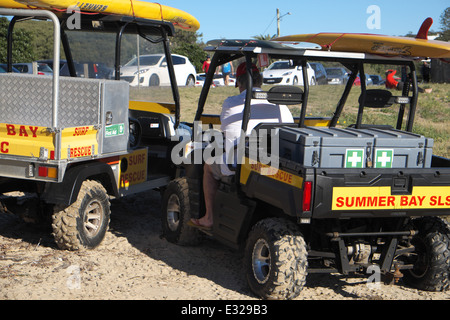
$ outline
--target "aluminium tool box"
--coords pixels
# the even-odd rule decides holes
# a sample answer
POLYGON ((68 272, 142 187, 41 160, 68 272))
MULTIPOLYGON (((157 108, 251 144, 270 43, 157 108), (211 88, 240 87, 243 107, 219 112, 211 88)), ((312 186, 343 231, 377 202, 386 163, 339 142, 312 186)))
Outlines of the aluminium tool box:
POLYGON ((433 140, 417 134, 393 129, 385 129, 369 128, 365 129, 345 128, 332 128, 310 127, 302 128, 285 127, 279 128, 280 148, 280 157, 291 160, 309 167, 326 168, 431 168, 433 140))
MULTIPOLYGON (((38 127, 39 133, 45 128, 60 130, 62 134, 60 139, 53 138, 53 146, 45 147, 53 150, 60 149, 61 154, 56 155, 55 159, 62 159, 71 158, 69 150, 75 146, 79 147, 77 141, 83 138, 82 128, 93 127, 89 131, 96 132, 97 137, 93 136, 96 150, 92 150, 91 156, 104 156, 112 154, 122 154, 127 152, 128 144, 128 108, 123 107, 128 105, 129 95, 129 86, 127 82, 98 79, 84 79, 60 77, 58 120, 58 128, 52 128, 52 77, 37 75, 3 74, 0 77, 0 110, 2 117, 0 123, 20 125, 25 127, 34 126, 38 127), (69 128, 75 128, 66 135, 65 131, 69 128)), ((2 138, 10 138, 10 150, 14 150, 14 143, 25 143, 25 137, 18 134, 14 135, 8 134, 8 128, 1 130, 2 138)), ((37 150, 29 153, 35 156, 39 155, 39 139, 29 140, 28 144, 33 143, 37 150)), ((48 131, 49 139, 52 134, 48 131)), ((9 153, 14 156, 14 151, 9 153)))

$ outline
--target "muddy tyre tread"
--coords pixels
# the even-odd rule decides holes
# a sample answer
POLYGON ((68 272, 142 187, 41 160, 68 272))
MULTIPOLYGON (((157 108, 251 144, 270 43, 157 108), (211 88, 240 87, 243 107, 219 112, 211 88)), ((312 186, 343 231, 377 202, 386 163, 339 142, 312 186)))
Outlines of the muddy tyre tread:
POLYGON ((449 278, 450 272, 450 224, 446 221, 437 217, 424 217, 422 218, 414 219, 412 222, 415 228, 419 229, 419 234, 415 237, 419 237, 421 242, 424 243, 427 248, 429 255, 427 261, 428 264, 426 272, 422 277, 416 277, 406 271, 404 281, 418 289, 422 290, 439 292, 450 290, 450 282, 449 278))
MULTIPOLYGON (((162 226, 164 238, 170 242, 182 246, 197 246, 201 241, 201 236, 197 230, 187 225, 192 216, 191 211, 192 209, 190 195, 190 186, 185 178, 179 178, 170 182, 165 191, 163 196, 162 215, 162 226), (168 203, 170 196, 175 194, 178 198, 180 207, 179 210, 179 224, 177 230, 170 230, 167 220, 168 203)), ((197 205, 194 207, 198 207, 198 203, 197 205)))
POLYGON ((76 201, 71 206, 57 205, 54 208, 54 212, 52 216, 52 226, 54 239, 58 247, 63 250, 75 251, 87 248, 91 249, 96 247, 100 243, 104 236, 104 233, 100 240, 95 245, 83 243, 79 228, 80 210, 82 210, 83 202, 86 196, 93 197, 100 194, 102 195, 101 201, 104 201, 105 205, 106 215, 105 213, 106 224, 100 232, 105 233, 109 227, 110 209, 110 204, 107 192, 103 186, 98 182, 90 180, 85 180, 81 187, 76 201))
POLYGON ((307 270, 307 246, 301 233, 293 222, 284 219, 274 218, 269 218, 259 222, 253 227, 248 239, 245 250, 244 267, 249 285, 253 292, 265 299, 272 299, 277 300, 292 299, 298 296, 302 290, 306 282, 307 270), (273 271, 265 284, 258 283, 255 278, 252 267, 252 256, 253 246, 260 237, 264 237, 272 248, 272 266, 273 271))

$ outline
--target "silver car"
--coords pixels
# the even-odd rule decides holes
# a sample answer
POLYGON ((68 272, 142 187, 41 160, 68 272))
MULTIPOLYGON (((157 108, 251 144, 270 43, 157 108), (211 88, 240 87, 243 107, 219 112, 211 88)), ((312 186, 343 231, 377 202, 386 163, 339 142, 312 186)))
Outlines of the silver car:
MULTIPOLYGON (((54 74, 52 69, 49 65, 45 63, 37 62, 37 74, 40 75, 50 75, 54 74)), ((34 74, 33 73, 33 63, 16 63, 12 65, 22 73, 34 74)))

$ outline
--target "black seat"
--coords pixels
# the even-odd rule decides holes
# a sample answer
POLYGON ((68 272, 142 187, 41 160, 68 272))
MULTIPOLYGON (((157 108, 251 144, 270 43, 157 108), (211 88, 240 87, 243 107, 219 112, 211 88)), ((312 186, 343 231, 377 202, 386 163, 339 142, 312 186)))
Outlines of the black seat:
POLYGON ((386 108, 392 106, 393 103, 392 98, 392 94, 391 92, 387 90, 377 89, 370 89, 372 90, 367 90, 366 92, 365 99, 363 95, 361 95, 358 100, 359 104, 365 107, 376 108, 386 108))
POLYGON ((274 104, 279 105, 295 105, 303 103, 303 91, 300 87, 294 86, 276 86, 271 88, 268 92, 260 91, 253 91, 253 99, 265 99, 274 104))
POLYGON ((362 124, 362 119, 363 111, 365 107, 374 108, 388 108, 395 104, 399 104, 403 106, 410 103, 411 99, 410 97, 401 97, 393 96, 391 91, 387 90, 379 89, 372 89, 364 91, 366 93, 361 94, 358 101, 359 103, 359 108, 357 122, 356 124, 350 125, 350 127, 355 127, 360 129, 369 128, 392 129, 392 126, 388 125, 380 125, 362 124))

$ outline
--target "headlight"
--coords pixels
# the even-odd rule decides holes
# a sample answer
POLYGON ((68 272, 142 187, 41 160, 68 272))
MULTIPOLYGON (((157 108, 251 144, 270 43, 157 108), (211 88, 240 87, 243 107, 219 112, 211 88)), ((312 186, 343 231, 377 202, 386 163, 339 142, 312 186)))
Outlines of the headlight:
POLYGON ((285 72, 287 73, 282 74, 282 76, 288 76, 292 74, 291 70, 290 72, 285 72))
POLYGON ((151 69, 143 69, 136 71, 134 74, 136 75, 145 73, 149 71, 151 69))

